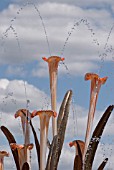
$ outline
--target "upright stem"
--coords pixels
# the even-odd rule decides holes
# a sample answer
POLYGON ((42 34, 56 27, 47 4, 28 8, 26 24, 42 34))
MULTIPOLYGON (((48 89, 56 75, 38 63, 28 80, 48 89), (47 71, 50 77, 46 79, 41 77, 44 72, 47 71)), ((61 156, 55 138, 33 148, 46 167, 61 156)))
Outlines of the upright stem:
MULTIPOLYGON (((40 170, 45 170, 46 162, 46 150, 47 146, 46 148, 47 144, 47 132, 48 132, 46 127, 45 126, 45 121, 44 123, 43 119, 40 118, 40 128, 41 126, 40 132, 41 130, 40 137, 40 170)), ((49 121, 49 119, 47 123, 48 125, 49 121)))
POLYGON ((96 105, 98 97, 99 92, 101 87, 101 85, 105 83, 107 79, 107 77, 101 78, 96 74, 92 73, 87 73, 85 76, 85 80, 91 80, 91 86, 90 99, 90 103, 88 116, 87 125, 86 131, 85 142, 85 147, 84 151, 83 160, 85 159, 85 154, 86 154, 90 139, 90 136, 93 122, 95 110, 96 109, 96 105))
MULTIPOLYGON (((58 66, 59 62, 64 60, 64 58, 61 58, 57 56, 52 56, 48 58, 48 59, 44 57, 43 60, 47 62, 48 62, 49 72, 50 81, 50 85, 51 101, 51 109, 54 111, 56 111, 56 106, 57 90, 57 82, 58 66)), ((52 124, 53 136, 57 135, 57 119, 53 117, 52 120, 52 124)))
POLYGON ((8 157, 9 155, 9 153, 5 151, 0 151, 0 170, 4 170, 4 156, 8 157))
POLYGON ((28 162, 27 149, 27 147, 23 147, 22 149, 17 148, 19 149, 17 149, 19 154, 19 158, 20 168, 21 170, 23 165, 25 162, 28 162))
MULTIPOLYGON (((51 106, 52 110, 56 111, 56 106, 57 92, 57 73, 56 72, 52 72, 52 74, 50 78, 50 85, 51 99, 51 106)), ((53 132, 53 136, 57 135, 57 119, 53 117, 52 118, 52 122, 53 132)))
POLYGON ((0 170, 4 170, 4 157, 2 156, 0 156, 0 170))
POLYGON ((17 111, 15 115, 15 119, 16 118, 20 116, 21 117, 22 129, 23 129, 24 143, 26 145, 30 144, 30 126, 31 112, 30 114, 29 110, 25 109, 21 109, 17 111))
POLYGON ((35 115, 39 115, 40 121, 40 170, 45 170, 46 164, 46 153, 47 143, 48 129, 50 117, 53 116, 55 117, 56 115, 56 113, 51 110, 43 110, 39 111, 35 111, 32 113, 32 117, 37 116, 35 115))
POLYGON ((31 116, 29 111, 27 109, 26 111, 26 115, 25 119, 26 117, 25 126, 25 137, 24 135, 25 140, 24 138, 25 142, 24 140, 25 145, 28 145, 30 142, 30 124, 31 116))
POLYGON ((91 131, 93 122, 94 115, 96 106, 96 104, 98 97, 98 93, 92 93, 91 97, 90 98, 90 103, 88 116, 87 125, 86 131, 85 142, 85 153, 87 150, 87 148, 89 144, 91 131))
MULTIPOLYGON (((30 114, 29 110, 25 109, 21 109, 17 111, 15 115, 15 117, 16 119, 19 115, 21 117, 22 129, 23 129, 24 141, 24 145, 26 146, 30 144, 30 127, 31 113, 30 114)), ((29 149, 26 149, 26 147, 24 148, 19 152, 23 152, 27 155, 24 156, 27 157, 26 159, 30 167, 30 162, 29 157, 30 159, 30 153, 29 149)))

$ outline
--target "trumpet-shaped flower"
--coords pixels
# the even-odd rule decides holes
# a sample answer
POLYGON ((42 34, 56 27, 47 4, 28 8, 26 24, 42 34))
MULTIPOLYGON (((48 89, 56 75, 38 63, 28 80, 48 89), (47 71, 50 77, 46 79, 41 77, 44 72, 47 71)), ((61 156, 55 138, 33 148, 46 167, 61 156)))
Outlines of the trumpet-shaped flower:
POLYGON ((29 160, 28 151, 32 149, 33 148, 33 144, 24 145, 20 145, 15 143, 11 143, 10 145, 12 150, 13 150, 17 149, 19 157, 19 160, 20 170, 22 170, 23 165, 26 161, 29 165, 29 160))
POLYGON ((15 118, 16 118, 20 116, 21 118, 22 127, 23 131, 24 138, 25 142, 24 140, 25 145, 29 144, 30 142, 30 129, 29 131, 30 127, 30 124, 29 124, 31 117, 31 115, 29 111, 25 109, 22 109, 18 110, 15 114, 15 118))
MULTIPOLYGON (((27 146, 30 144, 30 127, 31 113, 30 114, 29 110, 23 109, 18 110, 15 114, 15 118, 19 117, 20 115, 21 119, 22 126, 24 138, 24 145, 27 146)), ((25 161, 27 156, 28 157, 29 157, 30 153, 28 148, 27 150, 26 147, 21 150, 22 154, 25 154, 25 161)), ((30 166, 30 162, 29 159, 27 160, 29 164, 30 166)))
POLYGON ((91 84, 90 99, 90 103, 88 117, 87 126, 85 140, 85 147, 84 156, 85 156, 87 149, 89 143, 91 130, 94 117, 95 110, 96 108, 96 104, 98 97, 99 92, 101 87, 101 85, 105 83, 108 77, 100 78, 97 74, 91 73, 87 73, 85 76, 85 80, 91 80, 91 84))
POLYGON ((85 143, 83 141, 79 140, 74 140, 74 141, 69 143, 70 148, 71 147, 74 146, 76 150, 76 152, 74 160, 74 169, 73 167, 74 170, 77 169, 82 170, 83 166, 83 161, 82 160, 84 151, 85 143))
MULTIPOLYGON (((48 58, 43 57, 43 60, 47 62, 48 64, 49 70, 50 84, 51 100, 51 106, 52 110, 56 111, 56 99, 57 93, 56 95, 57 85, 57 80, 58 66, 59 62, 64 60, 65 59, 57 56, 52 56, 48 58)), ((52 119, 53 135, 53 136, 57 135, 57 122, 56 118, 53 117, 52 119)))
POLYGON ((79 140, 75 140, 69 143, 69 145, 70 147, 74 146, 76 150, 76 155, 78 155, 77 143, 75 142, 77 141, 80 147, 82 155, 83 155, 84 151, 85 143, 83 141, 79 140))
POLYGON ((9 153, 5 151, 0 151, 0 170, 4 170, 4 159, 5 155, 7 157, 9 157, 9 153))
POLYGON ((48 131, 49 121, 51 116, 56 117, 57 114, 55 114, 57 113, 51 110, 41 110, 39 111, 32 111, 34 112, 30 115, 33 117, 38 115, 40 119, 40 170, 45 170, 46 162, 46 151, 47 141, 48 131))

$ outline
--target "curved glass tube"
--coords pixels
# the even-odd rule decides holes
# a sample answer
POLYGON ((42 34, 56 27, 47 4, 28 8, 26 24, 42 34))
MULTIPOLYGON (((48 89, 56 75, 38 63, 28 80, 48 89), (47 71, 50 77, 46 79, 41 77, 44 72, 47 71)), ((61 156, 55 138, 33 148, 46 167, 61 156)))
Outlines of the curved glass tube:
POLYGON ((0 151, 0 170, 4 170, 4 159, 5 155, 7 157, 9 157, 9 153, 5 151, 0 151))
POLYGON ((29 149, 30 151, 33 147, 33 144, 23 145, 18 144, 14 143, 11 143, 10 145, 12 150, 13 150, 17 149, 19 157, 19 160, 20 170, 22 170, 23 165, 26 161, 30 166, 29 159, 29 153, 28 155, 29 149))
MULTIPOLYGON (((48 58, 43 57, 43 60, 47 62, 48 64, 49 69, 50 85, 51 101, 51 109, 54 111, 56 111, 56 103, 57 93, 56 95, 57 87, 57 82, 58 66, 59 62, 64 60, 65 59, 57 56, 52 56, 48 58)), ((57 122, 56 118, 53 117, 52 119, 53 135, 53 136, 57 135, 57 122)))
POLYGON ((101 87, 101 85, 105 83, 108 77, 100 78, 97 74, 93 73, 86 73, 85 78, 85 80, 91 80, 91 84, 90 97, 90 101, 89 110, 87 124, 86 132, 85 141, 85 145, 84 158, 89 144, 90 139, 90 135, 92 127, 94 116, 95 111, 96 107, 96 105, 98 97, 99 92, 101 87))
POLYGON ((47 143, 48 131, 49 121, 51 116, 56 117, 57 114, 55 114, 57 113, 51 110, 41 110, 39 111, 34 111, 31 115, 32 117, 37 116, 39 116, 40 120, 40 170, 45 170, 46 164, 46 153, 47 143))
POLYGON ((20 115, 21 119, 22 126, 24 138, 24 143, 25 145, 30 144, 30 123, 31 115, 29 111, 25 109, 22 109, 18 110, 15 114, 15 118, 19 117, 20 115))

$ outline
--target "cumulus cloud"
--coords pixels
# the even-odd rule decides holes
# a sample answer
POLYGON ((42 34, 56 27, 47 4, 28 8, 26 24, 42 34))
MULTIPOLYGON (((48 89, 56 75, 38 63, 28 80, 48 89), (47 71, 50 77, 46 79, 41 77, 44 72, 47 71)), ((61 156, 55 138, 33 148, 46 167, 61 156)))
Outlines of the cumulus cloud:
MULTIPOLYGON (((80 6, 85 8, 86 7, 96 8, 97 7, 101 8, 105 7, 110 4, 110 6, 113 5, 113 1, 111 0, 109 0, 107 3, 107 0, 103 0, 99 1, 100 0, 96 0, 90 1, 92 0, 87 0, 86 2, 82 0, 72 1, 74 0, 59 0, 57 1, 53 0, 55 1, 51 0, 44 0, 40 1, 36 0, 32 0, 33 3, 37 3, 52 2, 58 2, 63 4, 63 3, 71 5, 72 4, 76 6, 80 6)), ((21 4, 19 3, 23 3, 23 1, 21 0, 11 0, 11 2, 21 4)), ((31 0, 27 1, 25 2, 31 2, 31 0)))
MULTIPOLYGON (((94 61, 99 61, 99 54, 105 53, 104 48, 108 34, 113 22, 113 19, 109 11, 105 9, 84 9, 78 6, 56 3, 58 2, 53 3, 47 2, 34 7, 32 4, 22 8, 18 5, 12 4, 6 9, 0 13, 1 21, 2 25, 0 25, 1 35, 3 35, 1 42, 0 59, 0 64, 10 64, 17 63, 15 64, 29 63, 35 59, 39 60, 40 68, 38 68, 36 72, 33 69, 33 75, 43 76, 46 71, 40 63, 40 58, 44 56, 49 56, 51 50, 51 55, 62 55, 63 52, 66 60, 66 63, 72 67, 77 74, 82 74, 88 66, 88 70, 97 69, 94 61), (67 38, 69 39, 65 46, 63 51, 61 51, 65 42, 67 38), (73 25, 79 21, 79 26, 75 26, 73 25), (81 62, 79 61, 84 61, 82 66, 80 68, 81 62), (86 20, 80 23, 82 18, 86 20), (46 29, 46 36, 43 30, 46 29), (77 65, 76 67, 72 66, 76 63, 77 65), (40 10, 40 15, 39 13, 36 9, 40 10), (8 31, 6 29, 11 26, 8 31), (45 29, 43 26, 45 23, 45 29), (48 43, 46 39, 46 38, 48 38, 48 43), (69 36, 70 32, 72 34, 69 36), (48 49, 50 45, 50 50, 48 49), (71 29, 74 27, 74 30, 71 29), (43 19, 42 21, 41 16, 43 19)), ((113 31, 108 45, 110 49, 113 41, 113 31)), ((112 58, 113 53, 108 53, 108 57, 106 58, 110 61, 112 58)), ((21 71, 19 67, 17 67, 17 75, 21 71)), ((9 67, 8 72, 12 72, 11 66, 9 67)), ((71 75, 73 72, 71 69, 71 75)))
POLYGON ((0 82, 0 88, 1 94, 0 99, 1 103, 0 104, 2 109, 4 106, 4 110, 6 113, 13 112, 14 112, 16 108, 26 108, 27 101, 25 100, 30 100, 30 105, 29 103, 30 110, 44 108, 46 103, 45 103, 47 99, 48 103, 50 101, 49 96, 42 91, 32 85, 28 84, 29 83, 22 81, 24 80, 14 80, 10 81, 6 79, 1 79, 0 82))

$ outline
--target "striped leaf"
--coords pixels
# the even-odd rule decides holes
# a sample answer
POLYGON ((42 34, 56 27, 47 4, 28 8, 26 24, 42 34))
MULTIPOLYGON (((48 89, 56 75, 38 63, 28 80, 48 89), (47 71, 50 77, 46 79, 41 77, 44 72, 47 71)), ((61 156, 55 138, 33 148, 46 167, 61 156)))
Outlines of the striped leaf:
MULTIPOLYGON (((4 134, 6 137, 9 143, 9 145, 12 143, 16 143, 16 141, 14 137, 10 131, 4 126, 1 126, 1 129, 4 134)), ((20 170, 19 161, 19 159, 17 149, 13 150, 11 149, 14 159, 17 169, 18 170, 20 170)), ((10 148, 11 148, 11 147, 10 146, 10 148)))
POLYGON ((50 166, 51 170, 56 170, 58 165, 59 160, 61 153, 62 148, 64 140, 66 128, 68 117, 70 108, 70 104, 72 95, 72 91, 70 90, 66 93, 68 93, 68 96, 67 101, 65 105, 65 109, 63 110, 64 114, 63 112, 63 117, 60 124, 60 128, 58 130, 57 138, 56 138, 54 147, 53 148, 52 159, 50 163, 50 166))
POLYGON ((76 140, 77 148, 78 155, 76 154, 74 161, 74 170, 82 170, 83 165, 82 158, 82 154, 79 142, 77 141, 79 140, 76 140))
POLYGON ((59 130, 61 123, 61 122, 63 118, 66 104, 68 100, 69 94, 69 90, 65 95, 59 110, 59 112, 57 120, 57 129, 59 130))
POLYGON ((57 135, 53 137, 53 140, 49 150, 48 159, 47 158, 46 170, 50 170, 50 164, 52 160, 52 156, 55 144, 55 143, 57 136, 57 135))
POLYGON ((88 170, 92 169, 92 166, 96 151, 100 140, 106 124, 107 124, 107 122, 109 118, 114 107, 114 105, 112 105, 108 107, 98 123, 94 131, 88 147, 88 149, 85 156, 84 169, 84 170, 88 170))
POLYGON ((99 170, 103 170, 108 161, 108 158, 106 158, 101 164, 98 169, 99 170))
POLYGON ((36 132, 32 123, 32 121, 30 121, 30 125, 33 133, 35 144, 37 155, 38 162, 39 168, 40 170, 40 146, 36 132))

